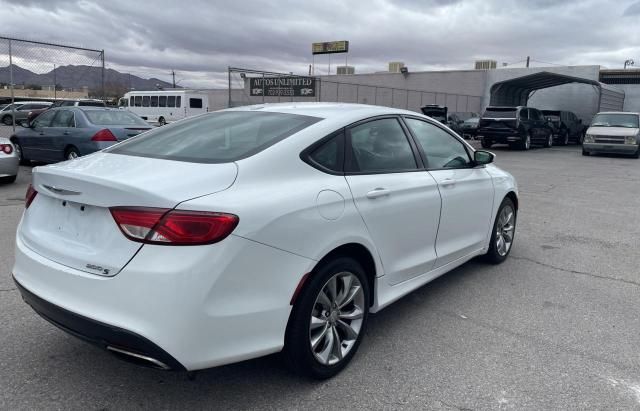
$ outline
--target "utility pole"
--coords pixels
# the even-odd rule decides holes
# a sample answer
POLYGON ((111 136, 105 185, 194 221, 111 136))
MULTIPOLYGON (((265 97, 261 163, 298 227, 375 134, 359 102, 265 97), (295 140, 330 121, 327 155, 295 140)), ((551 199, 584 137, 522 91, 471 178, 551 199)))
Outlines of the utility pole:
POLYGON ((56 70, 56 66, 57 65, 53 64, 53 70, 54 88, 54 100, 57 100, 57 87, 56 70))
POLYGON ((526 63, 526 67, 529 68, 530 64, 530 56, 527 56, 526 63))
POLYGON ((172 75, 172 88, 176 88, 175 76, 175 72, 173 69, 171 73, 172 75))

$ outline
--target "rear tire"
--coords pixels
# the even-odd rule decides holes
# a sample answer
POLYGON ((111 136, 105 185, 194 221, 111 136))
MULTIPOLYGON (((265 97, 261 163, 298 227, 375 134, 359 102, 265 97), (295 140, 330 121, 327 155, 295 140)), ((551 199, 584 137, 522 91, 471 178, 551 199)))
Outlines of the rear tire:
POLYGON ((632 156, 633 158, 638 159, 640 158, 640 146, 632 156))
POLYGON ((18 155, 19 159, 19 164, 22 165, 28 165, 32 162, 24 157, 22 148, 20 144, 16 142, 12 142, 18 155))
POLYGON ((287 327, 283 352, 285 361, 289 368, 298 374, 317 379, 331 378, 345 368, 355 354, 365 332, 369 308, 369 284, 364 270, 358 262, 348 257, 338 257, 322 265, 314 271, 295 301, 287 327), (336 337, 339 344, 335 345, 336 337))
POLYGON ((9 115, 5 115, 2 119, 2 121, 5 125, 10 126, 13 124, 13 121, 11 116, 9 115))
POLYGON ((525 136, 524 140, 521 141, 520 145, 520 149, 523 150, 529 150, 531 147, 531 137, 530 132, 527 132, 525 136))
POLYGON ((65 160, 73 160, 79 157, 81 155, 80 154, 77 148, 73 147, 71 147, 67 149, 65 153, 65 160))
POLYGON ((544 145, 545 148, 551 148, 553 145, 553 134, 554 133, 550 132, 544 145))
POLYGON ((561 134, 559 141, 559 145, 564 146, 568 145, 569 143, 569 134, 567 130, 565 130, 563 134, 561 134))
POLYGON ((160 117, 158 120, 159 126, 163 126, 167 124, 165 119, 164 117, 160 117))
POLYGON ((490 140, 486 138, 482 138, 481 140, 481 144, 482 148, 488 149, 492 147, 493 143, 492 144, 491 140, 490 140))
POLYGON ((491 236, 490 245, 488 250, 484 257, 485 260, 493 264, 499 264, 505 261, 511 251, 514 239, 517 219, 517 211, 513 202, 509 197, 505 197, 500 206, 496 215, 491 236))

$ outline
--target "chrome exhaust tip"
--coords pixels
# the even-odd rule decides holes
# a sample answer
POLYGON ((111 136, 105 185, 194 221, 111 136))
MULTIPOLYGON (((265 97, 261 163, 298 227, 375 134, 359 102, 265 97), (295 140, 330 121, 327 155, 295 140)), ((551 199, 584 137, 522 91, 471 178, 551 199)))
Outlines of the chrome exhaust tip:
POLYGON ((165 370, 169 370, 172 368, 160 361, 154 358, 137 353, 132 352, 124 349, 112 346, 108 346, 105 348, 109 351, 125 360, 141 365, 145 365, 154 368, 165 370))

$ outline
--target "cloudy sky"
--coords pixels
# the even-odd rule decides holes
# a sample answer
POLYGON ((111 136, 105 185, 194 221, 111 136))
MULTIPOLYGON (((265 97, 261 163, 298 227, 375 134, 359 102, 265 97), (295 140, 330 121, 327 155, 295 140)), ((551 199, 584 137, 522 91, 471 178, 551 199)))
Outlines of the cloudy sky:
MULTIPOLYGON (((63 0, 0 0, 0 35, 69 44, 105 50, 108 67, 146 77, 157 77, 169 81, 171 69, 176 71, 180 85, 194 87, 225 86, 227 66, 243 67, 304 74, 312 62, 311 43, 317 41, 350 40, 349 62, 359 73, 385 70, 388 61, 404 61, 410 70, 470 69, 474 60, 488 58, 520 67, 528 54, 536 65, 560 64, 565 65, 597 64, 611 68, 621 68, 627 58, 633 58, 640 67, 640 0, 597 1, 585 0, 404 0, 238 1, 151 1, 113 0, 102 2, 63 0)), ((327 74, 328 56, 316 56, 316 74, 327 74)), ((65 57, 67 63, 87 64, 87 58, 65 57)), ((333 55, 332 65, 344 63, 344 55, 333 55)), ((31 56, 31 68, 39 68, 38 57, 31 56)))

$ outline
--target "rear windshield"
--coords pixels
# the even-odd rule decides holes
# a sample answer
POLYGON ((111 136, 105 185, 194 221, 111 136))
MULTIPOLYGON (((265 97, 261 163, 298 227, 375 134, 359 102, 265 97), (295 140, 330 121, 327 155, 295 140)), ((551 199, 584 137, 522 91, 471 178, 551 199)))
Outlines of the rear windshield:
POLYGON ((103 102, 85 101, 79 101, 78 104, 78 106, 82 106, 101 107, 105 107, 105 103, 103 102))
POLYGON ((149 126, 149 124, 134 114, 123 110, 86 110, 84 112, 87 118, 92 124, 99 125, 109 126, 122 125, 126 126, 130 125, 143 126, 149 126))
POLYGON ((232 111, 213 113, 195 117, 158 128, 113 147, 107 151, 112 153, 181 161, 204 163, 222 163, 236 161, 253 155, 313 124, 321 120, 320 118, 290 114, 252 111, 232 111))
POLYGON ((516 118, 517 108, 494 108, 488 107, 482 117, 493 118, 516 118))
POLYGON ((597 114, 592 121, 591 126, 614 127, 639 128, 639 116, 635 114, 597 114))

